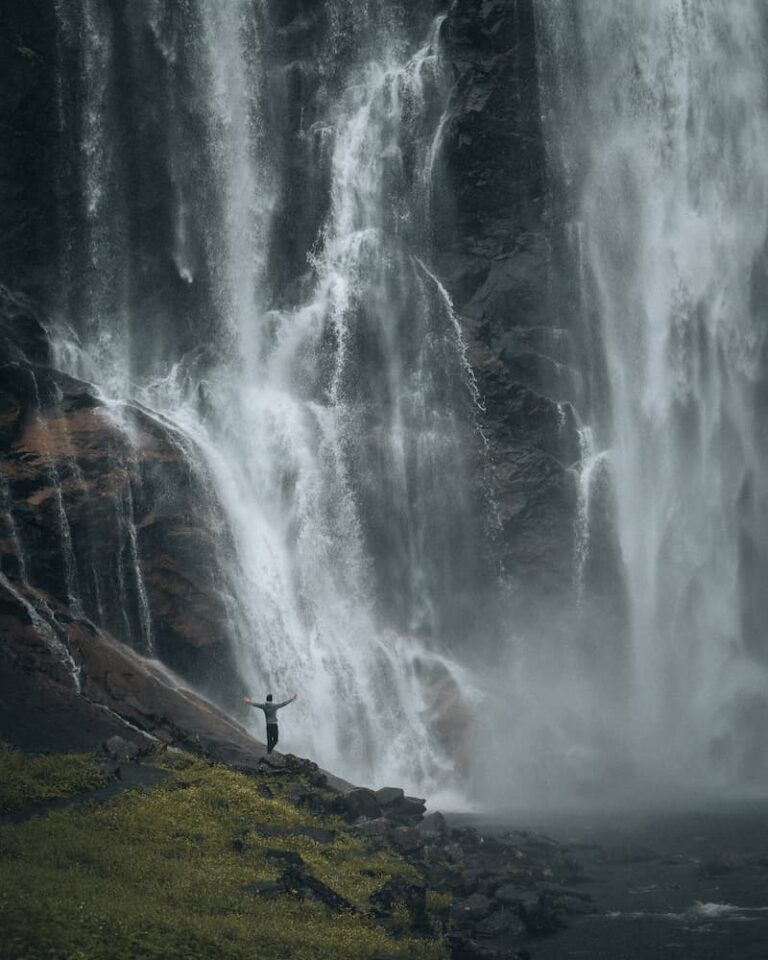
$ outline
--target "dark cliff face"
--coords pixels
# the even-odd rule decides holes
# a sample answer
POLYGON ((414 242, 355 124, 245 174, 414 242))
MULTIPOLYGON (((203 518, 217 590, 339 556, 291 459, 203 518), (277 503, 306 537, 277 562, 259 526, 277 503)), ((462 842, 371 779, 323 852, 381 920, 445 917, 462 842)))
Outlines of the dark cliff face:
POLYGON ((463 322, 470 347, 470 357, 487 410, 482 424, 488 438, 492 496, 497 504, 500 529, 493 547, 508 576, 553 595, 562 592, 571 578, 574 496, 573 481, 566 468, 576 457, 573 416, 567 403, 573 390, 568 369, 568 335, 561 318, 557 271, 552 270, 547 175, 538 82, 533 0, 459 0, 451 9, 444 35, 455 82, 442 152, 447 198, 445 221, 436 223, 441 268, 463 322))
POLYGON ((58 123, 56 101, 56 48, 57 26, 55 4, 42 0, 20 3, 13 0, 1 0, 0 5, 0 273, 0 282, 15 289, 25 289, 41 295, 49 288, 58 240, 57 203, 55 175, 58 140, 58 123))
MULTIPOLYGON (((574 500, 568 465, 575 457, 572 417, 568 409, 567 336, 559 329, 547 226, 547 186, 537 78, 533 0, 457 0, 449 6, 441 32, 452 91, 438 158, 433 247, 438 274, 453 297, 485 407, 480 423, 489 442, 487 462, 478 467, 499 523, 487 532, 488 566, 516 583, 559 594, 569 583, 574 500)), ((138 407, 123 407, 121 425, 90 387, 53 371, 44 325, 23 299, 7 296, 0 321, 3 358, 0 403, 0 473, 4 479, 0 540, 3 573, 20 581, 19 542, 26 557, 25 579, 70 608, 75 583, 83 614, 143 652, 152 647, 166 663, 215 694, 231 694, 225 587, 209 561, 222 525, 209 494, 191 474, 174 433, 138 407), (61 529, 62 507, 70 525, 70 545, 61 529)), ((71 134, 60 128, 57 75, 77 79, 79 66, 59 34, 52 2, 0 2, 0 133, 0 283, 42 304, 44 313, 77 311, 93 269, 71 231, 66 211, 81 200, 71 134), (75 272, 61 272, 64 249, 75 272)), ((330 26, 321 6, 295 1, 267 8, 275 41, 269 84, 284 158, 270 253, 273 302, 298 303, 308 275, 306 257, 328 205, 328 158, 307 135, 322 94, 316 52, 330 26)), ((161 303, 172 303, 182 321, 174 333, 184 349, 205 348, 210 296, 203 249, 194 252, 199 270, 194 288, 182 280, 167 254, 168 186, 153 151, 138 156, 136 144, 174 135, 195 139, 182 110, 177 132, 162 130, 161 109, 136 119, 135 137, 125 137, 123 173, 131 182, 136 204, 112 241, 141 249, 129 279, 148 332, 147 350, 162 349, 153 321, 161 303)), ((126 111, 119 48, 107 92, 116 110, 126 111)), ((138 30, 127 4, 106 5, 123 30, 138 30)), ((163 86, 160 62, 143 81, 148 104, 163 86)), ((406 14, 424 25, 435 11, 427 4, 406 14)), ((323 77, 327 92, 335 80, 323 77)))

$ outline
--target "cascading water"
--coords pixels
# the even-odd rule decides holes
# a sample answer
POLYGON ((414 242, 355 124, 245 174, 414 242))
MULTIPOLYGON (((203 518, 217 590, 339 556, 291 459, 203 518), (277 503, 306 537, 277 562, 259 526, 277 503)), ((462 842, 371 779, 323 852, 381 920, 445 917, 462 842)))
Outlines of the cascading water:
MULTIPOLYGON (((436 747, 427 712, 431 693, 461 679, 459 668, 430 645, 460 624, 473 575, 473 498, 468 461, 477 442, 474 417, 477 394, 450 299, 429 266, 429 214, 439 153, 446 86, 441 72, 439 31, 443 18, 406 26, 408 14, 388 5, 329 4, 319 30, 317 66, 295 59, 272 4, 199 0, 178 8, 147 0, 120 7, 91 0, 60 4, 62 125, 80 155, 79 186, 62 192, 63 279, 68 291, 56 350, 59 365, 94 382, 116 401, 139 401, 179 432, 187 457, 223 506, 235 547, 214 557, 231 600, 230 631, 242 677, 255 694, 300 692, 285 745, 352 777, 426 785, 451 766, 436 747), (134 110, 152 78, 160 78, 149 109, 134 110), (295 84, 310 92, 297 118, 291 96, 295 84)), ((126 550, 136 569, 147 649, 151 643, 133 516, 126 516, 126 550)))
MULTIPOLYGON (((583 461, 582 494, 598 453, 604 455, 612 484, 613 520, 627 605, 627 634, 613 637, 621 665, 611 681, 627 704, 613 714, 621 743, 641 771, 668 774, 683 782, 716 777, 764 778, 768 772, 763 733, 768 712, 768 678, 764 638, 768 484, 765 437, 766 229, 768 225, 768 77, 765 58, 768 18, 760 2, 660 0, 579 0, 538 0, 538 25, 549 153, 563 208, 580 239, 571 267, 581 286, 581 307, 576 323, 587 387, 582 393, 582 413, 594 436, 594 454, 583 461)), ((591 695, 603 702, 606 687, 595 687, 591 695)))

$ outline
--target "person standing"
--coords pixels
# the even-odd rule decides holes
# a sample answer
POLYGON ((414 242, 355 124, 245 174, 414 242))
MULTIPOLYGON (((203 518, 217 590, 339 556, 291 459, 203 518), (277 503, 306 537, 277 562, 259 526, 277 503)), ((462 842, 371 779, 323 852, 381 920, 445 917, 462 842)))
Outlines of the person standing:
POLYGON ((251 697, 244 697, 244 702, 255 708, 263 710, 265 715, 267 738, 267 753, 271 753, 278 740, 278 732, 277 711, 293 702, 298 698, 298 694, 294 694, 290 699, 280 703, 274 703, 272 693, 267 695, 265 702, 261 703, 254 702, 251 697))

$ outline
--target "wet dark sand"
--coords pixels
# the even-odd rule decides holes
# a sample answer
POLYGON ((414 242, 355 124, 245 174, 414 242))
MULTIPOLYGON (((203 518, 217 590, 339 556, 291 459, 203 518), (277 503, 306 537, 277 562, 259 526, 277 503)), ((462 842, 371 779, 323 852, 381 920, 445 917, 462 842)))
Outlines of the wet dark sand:
POLYGON ((714 960, 768 960, 768 799, 665 813, 541 814, 450 818, 472 823, 484 832, 503 832, 510 829, 534 830, 571 845, 574 858, 583 866, 584 879, 577 889, 592 896, 592 913, 569 917, 567 930, 526 945, 533 960, 714 960))

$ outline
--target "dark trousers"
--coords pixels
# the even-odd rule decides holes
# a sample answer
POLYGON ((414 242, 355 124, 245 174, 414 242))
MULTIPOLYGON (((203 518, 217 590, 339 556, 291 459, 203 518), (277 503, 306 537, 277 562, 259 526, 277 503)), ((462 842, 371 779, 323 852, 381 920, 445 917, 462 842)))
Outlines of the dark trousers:
POLYGON ((267 752, 271 753, 278 740, 278 723, 266 723, 267 737, 267 752))

